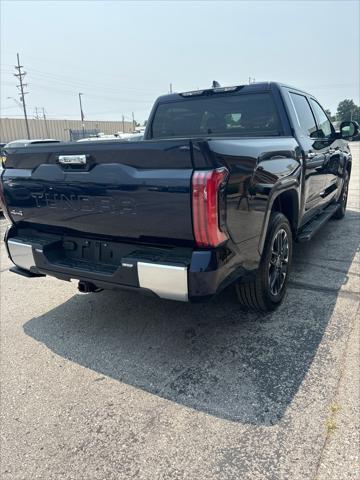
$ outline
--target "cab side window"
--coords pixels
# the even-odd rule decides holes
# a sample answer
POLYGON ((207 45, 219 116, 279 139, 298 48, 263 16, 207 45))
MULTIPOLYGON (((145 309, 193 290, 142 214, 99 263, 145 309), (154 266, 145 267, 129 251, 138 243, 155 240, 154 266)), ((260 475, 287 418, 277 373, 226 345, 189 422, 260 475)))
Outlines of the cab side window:
POLYGON ((310 98, 311 105, 313 109, 318 125, 319 131, 319 135, 323 138, 327 138, 331 136, 332 134, 332 129, 331 122, 330 122, 321 106, 314 100, 310 98))
POLYGON ((303 95, 291 92, 290 96, 296 115, 296 117, 300 127, 301 127, 305 134, 315 139, 318 135, 315 119, 309 104, 307 98, 303 95))

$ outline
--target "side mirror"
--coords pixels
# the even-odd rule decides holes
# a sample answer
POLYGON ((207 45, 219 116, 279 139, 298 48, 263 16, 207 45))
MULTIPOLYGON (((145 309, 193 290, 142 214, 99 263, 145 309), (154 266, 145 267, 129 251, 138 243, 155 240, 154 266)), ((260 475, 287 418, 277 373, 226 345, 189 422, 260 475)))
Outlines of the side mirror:
POLYGON ((341 123, 340 128, 340 132, 341 138, 347 139, 357 135, 359 131, 359 126, 357 122, 351 121, 346 121, 341 123))

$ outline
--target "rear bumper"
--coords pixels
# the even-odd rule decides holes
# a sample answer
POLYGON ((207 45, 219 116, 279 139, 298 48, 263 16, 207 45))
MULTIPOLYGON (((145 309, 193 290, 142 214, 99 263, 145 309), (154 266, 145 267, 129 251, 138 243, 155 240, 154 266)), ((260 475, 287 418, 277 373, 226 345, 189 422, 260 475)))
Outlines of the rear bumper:
POLYGON ((68 261, 58 254, 60 247, 56 246, 59 242, 52 242, 48 243, 41 237, 37 240, 24 238, 17 235, 6 238, 6 242, 10 259, 17 267, 34 275, 48 275, 68 281, 74 279, 84 282, 89 282, 97 288, 106 289, 125 289, 138 290, 155 295, 161 298, 182 301, 196 301, 215 295, 237 277, 242 276, 242 270, 234 259, 234 255, 226 256, 223 250, 201 251, 195 251, 191 250, 185 255, 182 250, 181 254, 175 250, 171 254, 172 262, 167 251, 163 256, 159 248, 156 257, 151 257, 152 252, 151 248, 138 250, 137 246, 132 246, 133 252, 122 257, 119 265, 112 269, 103 270, 97 265, 68 261))
POLYGON ((34 258, 32 245, 30 244, 23 243, 17 240, 8 240, 7 245, 8 251, 10 258, 15 265, 22 269, 30 271, 36 267, 34 258))

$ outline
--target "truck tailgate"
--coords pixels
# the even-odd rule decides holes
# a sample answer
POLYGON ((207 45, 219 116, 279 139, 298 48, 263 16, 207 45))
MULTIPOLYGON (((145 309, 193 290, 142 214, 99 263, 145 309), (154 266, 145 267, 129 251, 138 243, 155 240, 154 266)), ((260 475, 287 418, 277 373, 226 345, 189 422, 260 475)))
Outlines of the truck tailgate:
POLYGON ((94 142, 36 146, 16 149, 7 153, 6 167, 2 177, 5 200, 12 220, 23 225, 27 223, 64 228, 85 233, 150 241, 160 238, 181 240, 193 242, 191 207, 191 178, 193 169, 192 164, 190 142, 185 140, 167 141, 114 142, 103 144, 94 142), (86 158, 86 164, 61 163, 61 156, 73 158, 80 155, 86 158))

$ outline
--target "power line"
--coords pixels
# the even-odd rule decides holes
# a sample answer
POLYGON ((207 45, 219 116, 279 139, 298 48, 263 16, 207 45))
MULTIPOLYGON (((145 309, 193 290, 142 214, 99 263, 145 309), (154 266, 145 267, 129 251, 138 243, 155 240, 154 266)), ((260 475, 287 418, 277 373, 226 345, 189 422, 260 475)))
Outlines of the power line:
POLYGON ((23 83, 23 79, 27 73, 22 70, 23 66, 20 65, 19 55, 17 52, 17 60, 18 64, 14 68, 19 72, 13 75, 19 79, 20 84, 16 86, 20 91, 20 99, 22 103, 24 112, 25 121, 28 139, 30 139, 30 133, 27 115, 26 109, 25 96, 28 92, 24 92, 24 88, 28 85, 23 83))
MULTIPOLYGON (((84 88, 89 85, 96 88, 111 90, 114 86, 113 82, 110 83, 100 82, 92 80, 66 76, 64 75, 46 72, 32 68, 30 69, 32 77, 42 79, 55 81, 57 83, 61 83, 65 85, 79 88, 84 88)), ((119 86, 117 81, 117 87, 121 89, 121 91, 127 90, 136 93, 154 94, 156 92, 153 90, 147 90, 141 89, 125 86, 119 86)))

